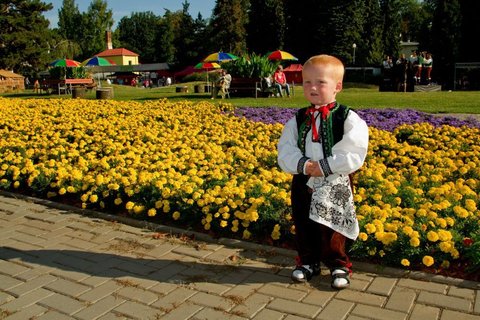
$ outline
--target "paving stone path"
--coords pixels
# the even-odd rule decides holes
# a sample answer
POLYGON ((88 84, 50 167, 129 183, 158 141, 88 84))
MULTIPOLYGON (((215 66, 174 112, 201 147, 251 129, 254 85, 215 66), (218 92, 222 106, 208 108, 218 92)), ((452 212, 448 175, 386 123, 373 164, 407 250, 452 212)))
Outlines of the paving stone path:
POLYGON ((237 319, 296 320, 300 319, 351 320, 371 319, 400 320, 467 320, 480 319, 480 283, 414 272, 408 274, 401 270, 360 263, 354 265, 355 271, 350 288, 342 291, 332 291, 327 270, 308 284, 295 284, 290 279, 294 252, 230 239, 212 239, 204 235, 163 226, 156 226, 77 209, 42 200, 2 193, 0 197, 0 319, 33 319, 37 320, 54 319, 173 319, 177 320, 190 319, 237 319))

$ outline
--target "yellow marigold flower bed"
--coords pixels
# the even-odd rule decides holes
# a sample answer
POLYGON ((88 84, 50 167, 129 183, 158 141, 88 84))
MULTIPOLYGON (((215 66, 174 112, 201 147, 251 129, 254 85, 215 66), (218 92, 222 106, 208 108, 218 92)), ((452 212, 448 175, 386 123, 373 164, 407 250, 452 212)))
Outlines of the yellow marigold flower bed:
MULTIPOLYGON (((217 107, 211 103, 171 102, 164 100, 141 103, 92 100, 25 100, 0 98, 0 189, 32 194, 54 200, 80 202, 82 207, 117 213, 125 213, 137 218, 206 230, 218 235, 270 240, 280 242, 290 240, 294 232, 290 212, 290 176, 278 169, 276 144, 283 128, 280 124, 270 125, 239 118, 221 111, 229 110, 228 106, 217 107)), ((479 261, 478 246, 479 232, 480 155, 479 129, 444 126, 437 129, 426 123, 401 126, 392 132, 370 128, 370 147, 365 165, 355 176, 355 199, 361 228, 360 239, 350 247, 354 257, 376 258, 387 263, 407 268, 420 265, 445 268, 458 258, 479 261)))

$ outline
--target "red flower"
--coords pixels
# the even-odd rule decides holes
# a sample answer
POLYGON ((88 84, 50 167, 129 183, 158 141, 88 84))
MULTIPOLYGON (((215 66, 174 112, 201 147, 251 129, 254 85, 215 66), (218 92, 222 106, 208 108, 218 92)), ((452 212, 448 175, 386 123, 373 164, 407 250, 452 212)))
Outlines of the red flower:
POLYGON ((474 241, 470 238, 467 237, 463 239, 463 242, 464 246, 468 247, 472 245, 474 241))

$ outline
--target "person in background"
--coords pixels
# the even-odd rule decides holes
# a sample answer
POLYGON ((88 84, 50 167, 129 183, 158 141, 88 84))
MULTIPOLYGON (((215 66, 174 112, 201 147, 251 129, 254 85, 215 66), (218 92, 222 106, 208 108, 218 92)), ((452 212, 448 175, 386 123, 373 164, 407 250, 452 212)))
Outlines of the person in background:
POLYGON ((223 100, 224 99, 230 87, 230 84, 232 80, 231 74, 230 76, 225 69, 222 69, 220 75, 219 79, 216 82, 215 86, 213 87, 211 99, 215 99, 217 97, 218 93, 219 91, 223 100))
POLYGON ((283 171, 293 174, 291 190, 292 215, 294 220, 296 249, 298 253, 297 264, 291 276, 294 281, 304 282, 319 274, 321 261, 329 268, 332 277, 331 286, 336 289, 342 289, 349 286, 352 265, 346 252, 346 238, 355 240, 359 234, 359 227, 355 212, 352 189, 349 175, 362 167, 367 154, 369 135, 367 123, 352 110, 336 101, 336 96, 343 88, 344 65, 338 58, 328 55, 318 55, 312 57, 304 64, 302 73, 305 98, 311 103, 310 107, 301 109, 285 125, 278 143, 278 164, 283 171))
POLYGON ((283 97, 283 91, 284 89, 288 97, 290 97, 290 88, 288 83, 287 82, 285 73, 283 71, 283 66, 279 65, 273 76, 275 85, 277 87, 280 97, 283 97))
POLYGON ((427 52, 425 58, 423 62, 423 67, 425 70, 425 77, 427 82, 428 80, 428 84, 432 83, 431 82, 431 74, 433 66, 433 58, 431 53, 429 52, 427 52))

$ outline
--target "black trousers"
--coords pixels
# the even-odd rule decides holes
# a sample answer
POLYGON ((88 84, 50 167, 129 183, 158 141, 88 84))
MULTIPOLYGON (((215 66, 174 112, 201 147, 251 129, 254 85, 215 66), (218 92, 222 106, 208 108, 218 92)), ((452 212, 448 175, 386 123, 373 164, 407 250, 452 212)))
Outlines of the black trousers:
POLYGON ((312 192, 310 188, 306 185, 309 176, 298 174, 293 176, 291 192, 292 214, 294 220, 295 230, 295 237, 296 247, 301 265, 307 265, 322 262, 330 269, 341 267, 351 268, 351 264, 346 252, 345 248, 347 240, 345 236, 329 228, 310 219, 309 214, 312 192))

